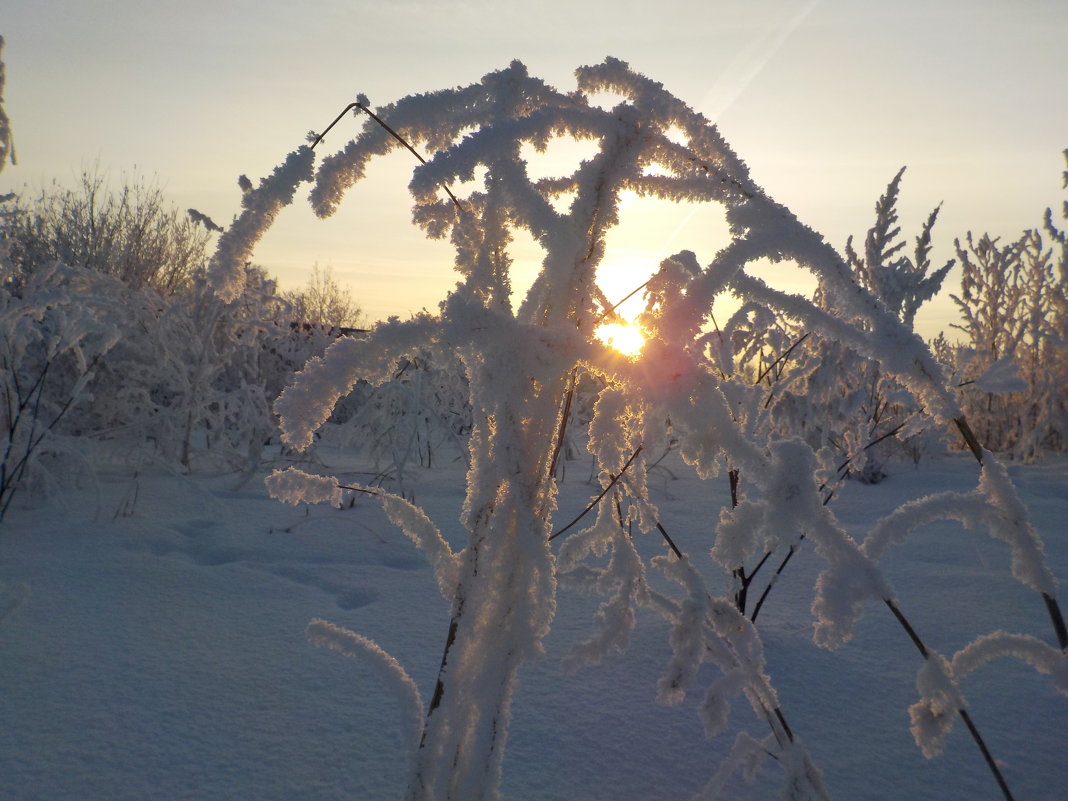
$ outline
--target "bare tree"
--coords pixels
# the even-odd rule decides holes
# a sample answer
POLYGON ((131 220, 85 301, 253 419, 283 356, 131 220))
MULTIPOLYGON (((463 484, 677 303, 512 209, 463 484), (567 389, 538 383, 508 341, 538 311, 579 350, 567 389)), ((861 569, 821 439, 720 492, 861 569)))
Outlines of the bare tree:
POLYGON ((82 174, 79 187, 68 189, 53 185, 28 202, 17 201, 5 224, 5 232, 10 248, 9 257, 16 272, 25 276, 41 267, 58 261, 73 266, 81 266, 116 277, 132 288, 150 287, 166 297, 188 288, 192 276, 204 266, 210 233, 168 203, 161 189, 138 176, 126 179, 118 190, 112 190, 100 170, 95 168, 82 174))
POLYGON ((364 317, 360 308, 352 297, 350 290, 343 287, 333 278, 332 267, 321 268, 316 262, 306 285, 302 290, 285 292, 281 295, 292 307, 295 321, 325 329, 355 328, 363 323, 364 317))

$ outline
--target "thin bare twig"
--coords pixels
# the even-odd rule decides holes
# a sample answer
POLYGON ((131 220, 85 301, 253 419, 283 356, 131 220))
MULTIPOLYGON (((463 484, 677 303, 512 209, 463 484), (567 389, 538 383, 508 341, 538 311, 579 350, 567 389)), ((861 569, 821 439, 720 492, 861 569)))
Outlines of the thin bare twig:
POLYGON ((651 278, 633 290, 620 300, 613 304, 604 311, 601 316, 596 319, 595 324, 599 323, 614 313, 617 308, 647 286, 653 280, 651 278))
POLYGON ((804 342, 810 336, 810 332, 803 335, 798 339, 786 350, 773 361, 769 363, 757 378, 755 383, 759 384, 768 373, 780 362, 788 358, 794 349, 804 342))
POLYGON ((568 524, 548 537, 550 541, 563 534, 575 525, 592 510, 615 485, 624 474, 642 450, 643 446, 639 445, 635 450, 627 461, 618 475, 613 476, 610 482, 594 500, 588 505, 584 511, 568 524))
POLYGON ((378 495, 381 493, 372 489, 371 489, 346 485, 339 485, 337 486, 341 489, 357 492, 373 495, 378 495))
POLYGON ((554 476, 558 458, 563 446, 566 435, 566 430, 571 408, 577 376, 577 368, 572 370, 568 389, 565 394, 561 418, 556 441, 550 462, 548 475, 550 479, 554 476))

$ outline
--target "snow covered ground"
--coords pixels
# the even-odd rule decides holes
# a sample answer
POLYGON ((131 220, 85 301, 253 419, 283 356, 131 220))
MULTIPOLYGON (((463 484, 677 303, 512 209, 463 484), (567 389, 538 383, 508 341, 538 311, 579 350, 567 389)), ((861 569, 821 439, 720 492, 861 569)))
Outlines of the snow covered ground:
MULTIPOLYGON (((398 798, 406 775, 399 704, 363 663, 308 645, 304 628, 320 617, 369 637, 398 659, 429 699, 440 662, 449 616, 424 558, 368 498, 345 510, 285 506, 268 498, 258 478, 236 490, 233 477, 184 479, 161 470, 142 470, 135 480, 119 472, 37 509, 14 509, 0 529, 0 603, 29 593, 0 629, 0 798, 21 801, 384 799, 398 798)), ((664 622, 651 614, 641 618, 629 652, 600 666, 568 674, 560 665, 570 646, 586 634, 600 600, 562 591, 546 659, 522 670, 505 760, 504 796, 519 801, 646 801, 688 798, 702 787, 730 747, 733 735, 706 740, 694 708, 700 691, 672 709, 655 704, 655 683, 670 655, 664 622)), ((811 644, 810 598, 820 559, 803 547, 769 597, 758 621, 782 707, 794 731, 807 743, 835 799, 978 800, 1002 797, 959 720, 941 757, 927 761, 907 730, 920 657, 885 607, 871 604, 854 641, 832 653, 811 644)), ((950 655, 980 634, 1001 628, 1053 640, 1042 600, 1011 577, 1006 545, 948 522, 929 525, 882 562, 906 613, 929 646, 950 655)), ((1068 794, 1068 701, 1049 680, 1022 663, 1001 659, 965 679, 964 690, 974 717, 1019 801, 1063 801, 1068 794)), ((876 487, 848 482, 834 502, 837 514, 859 537, 869 521, 909 499, 938 490, 975 488, 976 464, 963 456, 921 466, 899 465, 876 487)), ((669 461, 653 490, 667 530, 711 577, 718 572, 707 555, 719 507, 727 502, 727 479, 700 483, 679 461, 669 461)), ((1068 576, 1068 460, 1010 470, 1044 540, 1050 565, 1062 583, 1068 576)), ((457 547, 463 470, 454 466, 416 472, 407 486, 457 547)), ((588 462, 569 462, 557 520, 569 521, 593 495, 588 462)), ((782 773, 768 763, 755 784, 733 783, 725 796, 734 799, 780 798, 782 773)), ((764 737, 767 725, 736 701, 731 726, 764 737)), ((359 481, 358 466, 327 453, 329 469, 359 481)), ((663 552, 661 540, 643 536, 644 553, 663 552)), ((710 666, 698 686, 716 678, 710 666)))

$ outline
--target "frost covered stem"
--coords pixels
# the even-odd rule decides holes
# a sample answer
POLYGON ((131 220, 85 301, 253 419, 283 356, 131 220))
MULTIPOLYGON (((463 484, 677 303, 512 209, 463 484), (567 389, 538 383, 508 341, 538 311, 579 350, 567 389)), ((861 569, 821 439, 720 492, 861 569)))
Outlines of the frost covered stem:
MULTIPOLYGON (((352 109, 357 109, 365 113, 395 139, 407 149, 423 164, 427 163, 425 158, 405 139, 373 112, 360 102, 353 102, 345 107, 322 133, 318 134, 311 145, 312 150, 322 141, 327 133, 352 109)), ((448 186, 444 184, 440 184, 460 212, 464 211, 463 207, 448 186)))
MULTIPOLYGON (((990 752, 982 736, 965 708, 959 707, 957 711, 967 727, 1007 801, 1015 800, 996 762, 990 752)), ((884 602, 904 629, 925 660, 929 658, 929 653, 925 645, 895 602, 888 598, 884 598, 884 602)))
MULTIPOLYGON (((1048 592, 1042 591, 1041 595, 1044 601, 1060 647, 1062 651, 1068 651, 1068 629, 1058 602, 1056 598, 1048 592)), ((981 466, 984 466, 983 450, 964 415, 953 419, 967 445, 981 466)))

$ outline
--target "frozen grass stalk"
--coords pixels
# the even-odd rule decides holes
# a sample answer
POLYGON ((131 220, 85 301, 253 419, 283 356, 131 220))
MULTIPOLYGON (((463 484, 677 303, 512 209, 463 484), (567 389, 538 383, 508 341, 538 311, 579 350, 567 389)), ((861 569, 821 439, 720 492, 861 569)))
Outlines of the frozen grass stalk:
MULTIPOLYGON (((771 731, 765 742, 742 735, 699 797, 712 798, 734 772, 772 755, 790 799, 824 799, 828 793, 800 735, 804 724, 789 726, 766 666, 759 632, 735 599, 716 597, 698 567, 716 570, 706 554, 686 555, 669 537, 649 496, 647 453, 658 453, 670 437, 701 478, 712 479, 727 463, 735 502, 722 512, 711 557, 747 584, 756 571, 737 570, 806 539, 826 562, 813 600, 816 642, 832 648, 852 638, 864 600, 883 598, 924 654, 917 742, 933 753, 928 711, 959 695, 951 663, 929 651, 905 620, 873 552, 853 539, 829 509, 816 454, 803 440, 777 434, 766 424, 773 407, 763 388, 740 380, 731 367, 735 339, 706 333, 715 299, 727 291, 742 297, 745 311, 728 325, 736 333, 750 314, 765 322, 789 318, 805 335, 783 338, 765 372, 785 381, 783 366, 811 336, 869 361, 912 396, 929 426, 964 420, 937 362, 886 300, 859 282, 852 266, 787 209, 768 197, 708 120, 619 60, 578 69, 576 91, 563 93, 531 76, 518 61, 468 86, 404 98, 374 111, 362 96, 331 123, 330 130, 353 108, 368 116, 358 135, 318 165, 309 199, 318 216, 331 216, 372 159, 404 147, 420 159, 412 174, 413 218, 428 237, 452 239, 460 281, 434 314, 382 323, 362 339, 343 338, 306 366, 275 404, 286 444, 305 449, 334 406, 360 380, 377 386, 391 380, 398 364, 424 351, 457 354, 469 383, 472 414, 463 522, 467 543, 453 553, 430 518, 409 502, 375 489, 391 518, 427 554, 451 613, 435 689, 423 721, 406 796, 411 801, 478 801, 498 798, 513 696, 522 664, 539 656, 555 615, 557 581, 606 596, 589 635, 568 661, 576 668, 627 649, 639 606, 654 609, 666 622, 671 655, 656 690, 662 703, 676 704, 703 680, 700 667, 710 661, 721 674, 706 690, 701 713, 710 736, 729 725, 730 702, 740 695, 771 731), (690 250, 667 255, 645 287, 646 308, 638 322, 648 339, 639 357, 630 360, 602 344, 593 331, 614 309, 597 286, 598 268, 624 192, 718 208, 726 217, 732 236, 704 267, 690 250), (601 487, 581 517, 556 531, 556 468, 577 378, 586 371, 603 381, 587 432, 601 487), (544 152, 557 138, 596 142, 598 151, 571 171, 536 180, 529 176, 525 147, 544 152), (796 264, 817 276, 825 303, 789 294, 750 275, 750 266, 763 259, 796 264), (509 246, 520 228, 543 248, 541 267, 525 296, 513 304, 509 246), (653 532, 664 538, 665 553, 646 563, 631 538, 653 532), (653 590, 646 571, 659 570, 678 585, 675 596, 653 590), (610 109, 589 102, 607 94, 619 101, 610 109), (448 187, 473 186, 461 199, 448 187)), ((311 148, 303 148, 246 198, 245 222, 221 248, 214 273, 224 288, 237 263, 311 169, 311 148)), ((367 489, 293 475, 271 481, 289 502, 367 489)), ((1026 581, 1041 575, 1041 552, 1025 527, 1011 530, 991 516, 982 520, 1014 543, 1026 581)), ((887 234, 865 250, 874 288, 889 275, 876 269, 891 251, 887 234)), ((1007 798, 1007 785, 961 704, 957 705, 1007 798)), ((916 263, 926 269, 926 249, 920 241, 916 263)), ((881 224, 890 231, 891 194, 881 224)))

